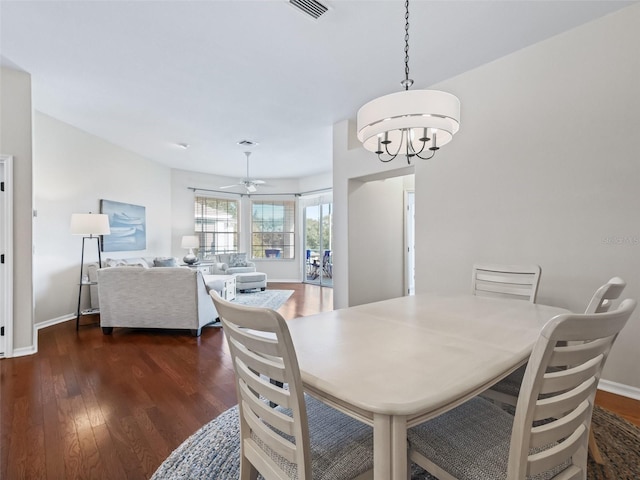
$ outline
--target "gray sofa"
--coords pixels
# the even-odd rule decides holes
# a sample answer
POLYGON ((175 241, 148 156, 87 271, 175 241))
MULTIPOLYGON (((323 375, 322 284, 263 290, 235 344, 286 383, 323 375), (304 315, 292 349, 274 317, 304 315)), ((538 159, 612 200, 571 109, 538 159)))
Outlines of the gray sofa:
POLYGON ((244 260, 244 265, 238 266, 234 265, 233 260, 233 254, 216 254, 218 255, 213 255, 204 260, 206 262, 213 262, 211 269, 211 273, 217 275, 231 275, 239 273, 250 273, 256 271, 255 263, 244 260))
MULTIPOLYGON (((102 261, 102 267, 104 268, 108 267, 137 266, 147 268, 152 268, 155 264, 155 258, 170 258, 168 257, 132 257, 128 258, 117 259, 107 258, 102 261)), ((97 262, 88 264, 86 269, 90 282, 94 283, 90 288, 90 298, 91 308, 96 309, 100 307, 99 303, 98 280, 97 271, 100 267, 97 262)), ((174 259, 174 263, 178 264, 178 259, 174 259)))
POLYGON ((148 268, 135 266, 118 266, 116 267, 96 269, 100 310, 100 323, 104 334, 110 334, 114 327, 189 329, 194 336, 199 336, 203 326, 216 321, 218 315, 206 287, 202 274, 197 270, 181 267, 148 268))

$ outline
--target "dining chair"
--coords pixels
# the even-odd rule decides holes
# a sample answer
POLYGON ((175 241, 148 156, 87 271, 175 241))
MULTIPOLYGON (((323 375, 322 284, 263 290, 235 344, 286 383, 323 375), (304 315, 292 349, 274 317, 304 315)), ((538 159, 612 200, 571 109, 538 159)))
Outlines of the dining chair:
MULTIPOLYGON (((517 402, 520 388, 524 375, 526 365, 524 365, 483 393, 483 396, 490 398, 501 403, 515 407, 517 402)), ((605 284, 598 288, 592 297, 584 313, 586 314, 601 313, 608 311, 612 305, 611 301, 619 298, 627 283, 619 277, 613 277, 605 284)))
POLYGON ((409 458, 440 479, 478 480, 502 479, 569 480, 586 478, 588 436, 596 390, 603 366, 619 332, 624 326, 636 307, 636 300, 626 299, 615 311, 590 314, 566 314, 555 316, 543 328, 529 359, 514 416, 482 397, 476 397, 458 407, 431 420, 408 430, 409 458))
POLYGON ((240 480, 256 480, 258 473, 267 480, 278 479, 356 479, 372 478, 373 460, 373 439, 371 427, 340 412, 304 393, 295 349, 286 323, 282 316, 271 309, 241 306, 224 300, 214 291, 210 293, 220 317, 231 355, 235 375, 240 417, 240 480))
MULTIPOLYGON (((501 403, 515 407, 517 402, 519 392, 524 376, 526 365, 521 367, 486 391, 482 395, 501 403)), ((619 298, 627 283, 619 277, 613 277, 605 284, 598 288, 592 297, 585 311, 585 314, 602 313, 607 311, 611 308, 612 300, 619 298)), ((592 430, 591 429, 589 439, 589 452, 596 463, 604 464, 604 459, 601 454, 592 430)))
POLYGON ((475 264, 473 267, 472 280, 472 294, 479 296, 489 296, 525 300, 535 303, 541 274, 541 268, 537 265, 508 265, 486 264, 475 264))

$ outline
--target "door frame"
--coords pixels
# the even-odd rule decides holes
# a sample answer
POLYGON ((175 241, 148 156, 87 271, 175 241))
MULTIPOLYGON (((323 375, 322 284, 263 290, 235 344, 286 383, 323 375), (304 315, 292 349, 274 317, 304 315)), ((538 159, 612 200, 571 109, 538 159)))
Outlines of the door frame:
POLYGON ((9 155, 0 155, 0 163, 3 167, 2 182, 3 180, 5 188, 2 194, 4 198, 2 216, 4 220, 4 225, 2 239, 2 244, 4 247, 5 263, 0 268, 3 280, 4 288, 0 295, 2 307, 0 323, 4 323, 5 335, 0 340, 0 357, 11 357, 13 353, 13 236, 13 157, 9 155))
POLYGON ((404 221, 404 256, 405 274, 404 295, 411 295, 415 294, 415 190, 404 190, 404 212, 405 216, 404 221))

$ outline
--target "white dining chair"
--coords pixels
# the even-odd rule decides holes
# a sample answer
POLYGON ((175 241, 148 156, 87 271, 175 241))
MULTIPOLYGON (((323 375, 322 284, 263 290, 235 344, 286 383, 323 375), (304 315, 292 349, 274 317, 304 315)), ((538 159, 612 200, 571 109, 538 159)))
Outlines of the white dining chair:
POLYGON ((236 378, 236 387, 239 404, 240 426, 240 480, 255 480, 258 473, 267 480, 280 479, 356 479, 372 478, 373 464, 373 439, 371 427, 350 417, 303 393, 302 383, 295 349, 286 323, 282 316, 271 309, 241 306, 224 300, 213 290, 211 296, 218 312, 229 347, 236 378))
MULTIPOLYGON (((526 365, 521 367, 505 378, 496 384, 489 390, 483 393, 485 397, 490 398, 504 404, 510 405, 515 407, 526 367, 526 365)), ((588 314, 605 312, 609 310, 612 304, 612 300, 619 298, 626 285, 625 281, 619 277, 613 277, 605 284, 598 288, 592 297, 584 313, 588 314)))
MULTIPOLYGON (((519 392, 523 379, 526 365, 521 367, 505 378, 496 384, 490 389, 483 393, 484 396, 498 402, 515 407, 518 399, 519 392)), ((605 284, 598 288, 592 297, 585 311, 585 314, 600 313, 608 311, 612 305, 612 300, 619 298, 627 283, 619 277, 613 277, 605 284)), ((589 452, 596 463, 603 464, 604 460, 600 452, 596 441, 591 430, 589 441, 589 452)))
POLYGON ((514 417, 483 397, 476 397, 457 408, 408 430, 409 458, 440 479, 477 480, 506 479, 569 480, 586 478, 588 437, 596 389, 605 361, 617 336, 636 307, 636 300, 626 299, 615 311, 592 314, 565 314, 554 317, 544 326, 531 354, 522 384, 514 417))
POLYGON ((508 298, 525 300, 535 303, 541 274, 541 268, 537 265, 508 265, 486 264, 476 264, 473 266, 472 281, 472 293, 477 296, 486 296, 508 298))

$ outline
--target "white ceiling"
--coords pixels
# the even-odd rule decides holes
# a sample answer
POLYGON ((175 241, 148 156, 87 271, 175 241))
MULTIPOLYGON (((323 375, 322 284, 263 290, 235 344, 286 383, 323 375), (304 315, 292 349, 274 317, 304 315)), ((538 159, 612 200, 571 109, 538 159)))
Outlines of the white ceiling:
MULTIPOLYGON (((404 1, 323 1, 330 10, 317 21, 305 16, 284 0, 240 1, 55 1, 0 1, 0 53, 3 64, 19 68, 32 74, 33 108, 141 155, 172 167, 235 177, 245 176, 245 148, 235 144, 243 138, 259 142, 251 158, 251 176, 262 178, 298 177, 331 171, 333 123, 355 117, 358 107, 377 96, 399 91, 404 74, 404 1), (182 142, 192 145, 186 151, 176 146, 182 142)), ((415 88, 424 88, 635 2, 608 1, 438 1, 414 0, 410 6, 410 66, 415 88)), ((462 126, 464 130, 464 98, 462 98, 462 126)))

